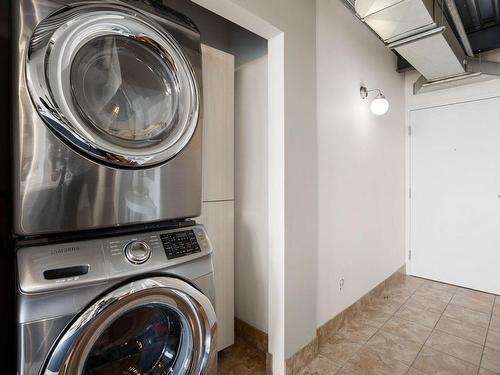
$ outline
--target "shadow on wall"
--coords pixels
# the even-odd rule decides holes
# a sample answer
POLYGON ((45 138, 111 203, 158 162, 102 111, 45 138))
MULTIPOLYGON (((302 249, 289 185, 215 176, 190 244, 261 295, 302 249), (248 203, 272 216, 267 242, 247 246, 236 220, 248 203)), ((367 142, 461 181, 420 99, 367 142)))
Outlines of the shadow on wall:
POLYGON ((163 4, 191 18, 200 30, 201 38, 202 43, 212 47, 234 55, 236 68, 241 65, 258 58, 267 55, 267 40, 249 31, 202 7, 190 1, 182 0, 163 0, 163 4))
POLYGON ((244 221, 235 214, 235 237, 237 237, 239 243, 244 244, 235 254, 235 317, 266 333, 268 329, 267 288, 267 279, 268 281, 267 269, 263 273, 262 266, 262 261, 258 258, 256 250, 256 241, 254 241, 254 229, 251 224, 247 226, 244 221))
POLYGON ((191 18, 200 30, 202 43, 231 54, 235 57, 235 228, 235 315, 250 325, 267 332, 268 321, 268 289, 267 176, 267 40, 189 1, 181 0, 163 0, 163 4, 191 18))
POLYGON ((236 68, 235 77, 235 263, 235 311, 237 317, 264 332, 268 332, 268 256, 268 174, 267 105, 267 54, 257 58, 255 53, 251 59, 236 68))

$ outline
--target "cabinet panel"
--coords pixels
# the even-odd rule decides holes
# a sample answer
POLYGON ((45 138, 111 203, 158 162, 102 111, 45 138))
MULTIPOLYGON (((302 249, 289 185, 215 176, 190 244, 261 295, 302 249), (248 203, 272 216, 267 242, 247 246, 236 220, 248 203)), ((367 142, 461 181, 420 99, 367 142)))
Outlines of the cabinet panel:
POLYGON ((214 250, 213 256, 216 300, 216 312, 219 325, 218 346, 218 350, 228 347, 234 343, 234 236, 233 232, 234 222, 234 201, 218 201, 216 202, 203 202, 202 207, 202 215, 196 220, 205 226, 209 234, 214 250))
POLYGON ((203 170, 203 201, 230 200, 234 198, 234 56, 207 46, 202 46, 203 66, 203 170))

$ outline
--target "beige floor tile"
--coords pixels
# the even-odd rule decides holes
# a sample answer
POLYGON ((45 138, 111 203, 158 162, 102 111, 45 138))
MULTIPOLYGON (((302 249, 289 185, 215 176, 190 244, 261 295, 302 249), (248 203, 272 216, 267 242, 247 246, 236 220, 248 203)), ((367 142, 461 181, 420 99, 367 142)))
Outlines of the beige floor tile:
POLYGON ((435 350, 425 345, 412 366, 430 375, 477 375, 478 367, 467 362, 441 352, 435 350))
POLYGON ((423 279, 411 276, 407 276, 402 283, 405 286, 415 291, 417 289, 422 285, 424 284, 425 280, 423 279))
POLYGON ((484 350, 482 359, 481 363, 481 367, 490 370, 494 372, 500 373, 500 351, 492 349, 488 347, 485 347, 484 350))
POLYGON ((478 375, 500 375, 500 373, 497 373, 487 369, 481 368, 480 367, 478 375))
POLYGON ((407 373, 409 367, 391 357, 381 355, 377 352, 365 347, 353 356, 342 369, 339 374, 342 375, 354 374, 361 375, 403 375, 407 373))
POLYGON ((498 331, 490 329, 487 336, 486 342, 486 346, 500 351, 500 331, 498 331))
POLYGON ((364 344, 377 330, 377 328, 371 325, 367 324, 364 321, 355 319, 349 322, 336 333, 336 336, 350 341, 359 343, 364 344))
POLYGON ((386 322, 382 328, 382 330, 401 337, 407 340, 415 341, 420 344, 424 344, 427 339, 431 333, 432 329, 428 327, 424 326, 408 320, 402 319, 398 317, 393 317, 386 322))
POLYGON ((495 295, 488 293, 475 290, 466 288, 458 288, 456 292, 456 295, 466 296, 467 297, 482 301, 483 302, 488 303, 492 303, 492 305, 495 301, 495 295))
POLYGON ((493 316, 495 316, 500 317, 500 296, 496 296, 493 311, 493 316))
POLYGON ((437 324, 435 328, 448 333, 460 337, 464 339, 469 340, 478 344, 483 345, 486 337, 487 329, 479 326, 472 325, 468 323, 459 321, 444 317, 442 317, 437 324))
POLYGON ((334 362, 323 356, 319 355, 319 356, 312 360, 311 363, 297 373, 299 375, 326 375, 335 374, 342 366, 339 364, 334 362))
POLYGON ((480 364, 483 346, 472 342, 449 334, 435 329, 426 344, 426 345, 434 349, 466 361, 478 366, 480 364))
POLYGON ((439 290, 427 287, 426 288, 424 283, 424 286, 423 286, 416 290, 416 291, 413 296, 437 300, 446 304, 452 299, 453 295, 453 293, 439 290))
POLYGON ((396 305, 398 304, 401 305, 406 302, 406 301, 411 294, 410 292, 407 296, 406 293, 400 294, 393 291, 387 290, 383 290, 380 294, 380 296, 376 298, 382 301, 382 302, 389 303, 396 305))
POLYGON ((458 290, 452 299, 450 303, 457 305, 465 307, 470 309, 476 311, 482 312, 487 314, 491 314, 494 302, 494 297, 488 294, 474 291, 466 290, 458 290))
POLYGON ((396 312, 394 316, 414 322, 422 325, 428 327, 433 328, 439 320, 441 314, 433 311, 427 310, 420 308, 420 305, 416 305, 411 303, 407 303, 406 305, 402 306, 400 310, 396 312))
POLYGON ((391 315, 395 313, 405 302, 406 300, 379 297, 374 299, 374 300, 370 302, 369 307, 373 308, 379 311, 384 312, 391 315))
POLYGON ((495 330, 500 331, 500 316, 496 316, 494 315, 491 317, 490 328, 491 329, 495 330))
POLYGON ((372 307, 368 306, 356 316, 356 320, 364 323, 368 325, 373 326, 378 328, 382 326, 386 321, 390 319, 391 314, 381 311, 372 307))
POLYGON ((338 375, 358 375, 360 374, 353 369, 346 365, 340 370, 335 374, 338 375))
POLYGON ((241 364, 238 364, 233 367, 229 368, 218 368, 218 375, 267 375, 266 370, 260 370, 250 369, 241 364))
POLYGON ((382 297, 389 298, 402 304, 406 302, 406 300, 415 292, 413 291, 400 288, 392 288, 389 290, 384 290, 381 294, 382 297))
POLYGON ((342 365, 346 363, 362 346, 362 344, 357 343, 344 339, 333 337, 319 347, 319 354, 332 361, 337 364, 342 365))
POLYGON ((453 285, 439 282, 430 280, 426 280, 423 285, 423 287, 434 289, 445 292, 450 293, 455 293, 457 289, 457 287, 453 285))
POLYGON ((421 284, 422 286, 422 282, 418 281, 410 280, 406 279, 406 280, 399 282, 397 282, 388 286, 389 287, 410 291, 414 291, 419 288, 421 284))
POLYGON ((486 328, 488 328, 489 323, 490 319, 490 315, 488 314, 476 311, 457 305, 449 304, 443 314, 443 316, 459 321, 463 321, 468 323, 486 328))
POLYGON ((408 365, 412 363, 422 346, 421 344, 403 338, 383 331, 379 331, 367 342, 366 346, 376 352, 383 357, 390 357, 408 365))
POLYGON ((264 352, 259 351, 244 341, 238 338, 236 338, 235 344, 218 353, 218 373, 225 375, 266 374, 266 356, 264 352))
POLYGON ((447 305, 447 302, 440 301, 433 298, 414 294, 407 302, 406 305, 412 305, 420 308, 424 310, 433 312, 441 314, 445 309, 447 305))
POLYGON ((409 284, 397 283, 398 284, 394 284, 386 286, 383 293, 381 294, 384 294, 384 292, 391 293, 402 296, 406 298, 407 298, 418 289, 418 286, 413 285, 409 284))
POLYGON ((407 371, 407 375, 429 375, 419 370, 414 368, 410 368, 408 372, 407 371))

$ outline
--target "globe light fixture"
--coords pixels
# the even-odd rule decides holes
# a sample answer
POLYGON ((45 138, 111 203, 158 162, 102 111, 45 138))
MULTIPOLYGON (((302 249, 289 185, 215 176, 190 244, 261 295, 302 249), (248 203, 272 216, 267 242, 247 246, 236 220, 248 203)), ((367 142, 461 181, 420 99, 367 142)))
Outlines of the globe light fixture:
POLYGON ((389 107, 389 103, 383 94, 380 89, 374 89, 368 90, 365 86, 361 86, 360 91, 360 95, 362 99, 368 98, 369 93, 374 91, 378 91, 378 94, 372 102, 371 101, 370 108, 371 112, 376 115, 383 115, 388 111, 389 107))

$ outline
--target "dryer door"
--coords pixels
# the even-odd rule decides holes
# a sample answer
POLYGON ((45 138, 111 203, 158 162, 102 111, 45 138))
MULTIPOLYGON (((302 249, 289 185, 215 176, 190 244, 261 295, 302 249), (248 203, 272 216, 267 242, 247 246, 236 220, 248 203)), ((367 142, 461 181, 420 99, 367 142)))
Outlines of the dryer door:
POLYGON ((100 5, 95 3, 64 8, 45 19, 36 27, 30 41, 27 62, 27 83, 32 100, 44 121, 59 137, 85 155, 95 160, 120 167, 142 167, 162 163, 178 154, 188 143, 196 128, 199 115, 199 89, 193 68, 176 40, 161 26, 135 9, 120 5, 100 5))
POLYGON ((192 375, 204 374, 211 370, 215 364, 216 348, 216 323, 215 312, 208 298, 196 289, 185 282, 177 279, 160 276, 133 282, 119 288, 97 301, 72 322, 56 343, 48 357, 42 373, 66 375, 79 374, 87 375, 130 374, 165 374, 192 375))

